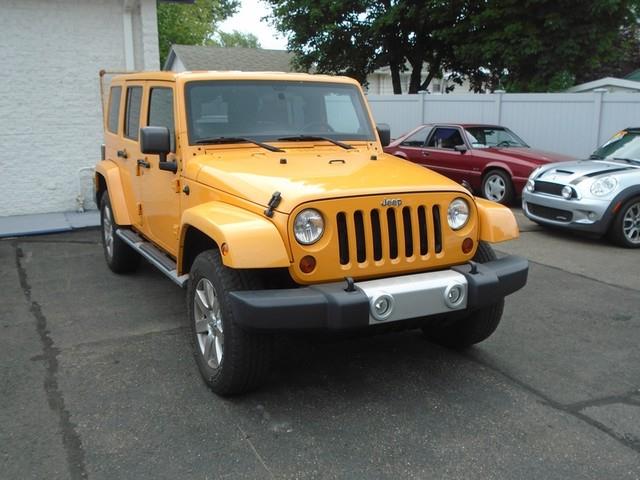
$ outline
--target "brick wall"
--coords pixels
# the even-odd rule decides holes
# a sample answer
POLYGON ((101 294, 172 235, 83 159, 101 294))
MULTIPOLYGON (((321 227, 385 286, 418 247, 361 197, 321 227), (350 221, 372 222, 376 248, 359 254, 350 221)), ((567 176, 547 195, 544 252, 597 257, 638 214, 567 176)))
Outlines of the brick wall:
POLYGON ((84 208, 95 208, 90 197, 90 172, 78 173, 81 168, 94 166, 99 157, 103 136, 98 73, 100 69, 122 71, 125 67, 123 19, 125 1, 131 10, 133 19, 135 65, 137 69, 159 69, 155 0, 0 0, 0 60, 2 67, 2 79, 0 83, 0 216, 77 210, 78 206, 76 199, 81 188, 86 194, 84 208))

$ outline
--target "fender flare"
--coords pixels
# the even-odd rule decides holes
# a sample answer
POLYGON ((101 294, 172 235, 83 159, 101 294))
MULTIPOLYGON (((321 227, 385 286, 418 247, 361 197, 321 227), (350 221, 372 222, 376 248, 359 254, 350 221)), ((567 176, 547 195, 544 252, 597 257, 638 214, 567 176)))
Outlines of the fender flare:
POLYGON ((131 222, 124 194, 119 168, 113 161, 107 160, 102 160, 96 166, 96 192, 99 185, 97 176, 101 176, 104 180, 108 192, 115 221, 119 225, 131 225, 131 222))
POLYGON ((513 172, 507 164, 497 161, 486 164, 482 171, 481 178, 484 178, 487 173, 491 170, 504 170, 512 179, 514 176, 513 172))
POLYGON ((474 197, 478 215, 478 220, 479 240, 491 243, 497 243, 518 238, 519 236, 519 230, 517 222, 513 213, 510 209, 502 205, 478 197, 474 197))
POLYGON ((237 207, 218 201, 212 201, 195 206, 184 211, 181 220, 180 245, 180 252, 178 264, 178 271, 182 271, 183 266, 185 237, 189 228, 195 228, 213 240, 219 248, 225 243, 228 248, 225 253, 221 252, 223 263, 227 266, 233 268, 274 268, 290 266, 290 259, 283 240, 276 226, 269 220, 259 215, 237 207))

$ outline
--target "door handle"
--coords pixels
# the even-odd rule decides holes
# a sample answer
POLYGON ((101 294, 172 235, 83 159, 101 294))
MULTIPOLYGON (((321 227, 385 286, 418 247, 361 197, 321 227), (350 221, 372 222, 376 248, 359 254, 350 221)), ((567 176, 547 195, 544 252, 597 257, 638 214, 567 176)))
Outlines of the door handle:
POLYGON ((137 164, 140 168, 141 167, 149 169, 151 166, 151 164, 147 161, 143 159, 139 159, 137 160, 137 164))
POLYGON ((117 156, 121 158, 126 159, 128 158, 128 154, 127 154, 126 150, 122 149, 124 150, 118 150, 117 152, 117 156))

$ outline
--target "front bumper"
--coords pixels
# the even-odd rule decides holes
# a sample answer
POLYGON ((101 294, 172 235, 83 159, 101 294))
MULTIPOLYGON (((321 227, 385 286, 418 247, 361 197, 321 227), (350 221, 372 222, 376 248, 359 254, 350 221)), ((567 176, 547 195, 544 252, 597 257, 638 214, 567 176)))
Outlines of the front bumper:
POLYGON ((385 323, 397 322, 452 312, 470 311, 493 304, 524 286, 527 280, 528 260, 519 257, 509 256, 482 264, 471 263, 453 267, 447 270, 400 276, 355 283, 352 291, 348 291, 347 282, 323 284, 300 288, 250 291, 236 291, 230 293, 231 305, 235 320, 243 328, 262 331, 277 331, 352 330, 385 323), (392 305, 391 311, 384 315, 378 315, 374 306, 382 297, 392 305), (452 289, 461 295, 460 299, 451 294, 452 289))
POLYGON ((610 201, 584 198, 568 200, 557 196, 528 192, 524 190, 522 197, 522 203, 523 213, 530 219, 538 223, 551 226, 601 234, 607 231, 611 217, 609 210, 610 201))

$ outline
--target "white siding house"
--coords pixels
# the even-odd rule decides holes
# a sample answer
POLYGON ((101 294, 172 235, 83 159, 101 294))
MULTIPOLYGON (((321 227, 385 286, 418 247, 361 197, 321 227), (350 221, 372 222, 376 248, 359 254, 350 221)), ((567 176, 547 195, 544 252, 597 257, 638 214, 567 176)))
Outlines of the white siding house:
POLYGON ((99 79, 99 70, 115 71, 159 69, 156 0, 0 0, 0 57, 3 69, 3 79, 0 86, 0 216, 69 211, 85 208, 94 208, 91 197, 91 170, 100 156, 100 146, 103 140, 99 79), (85 201, 77 202, 81 192, 85 201))

